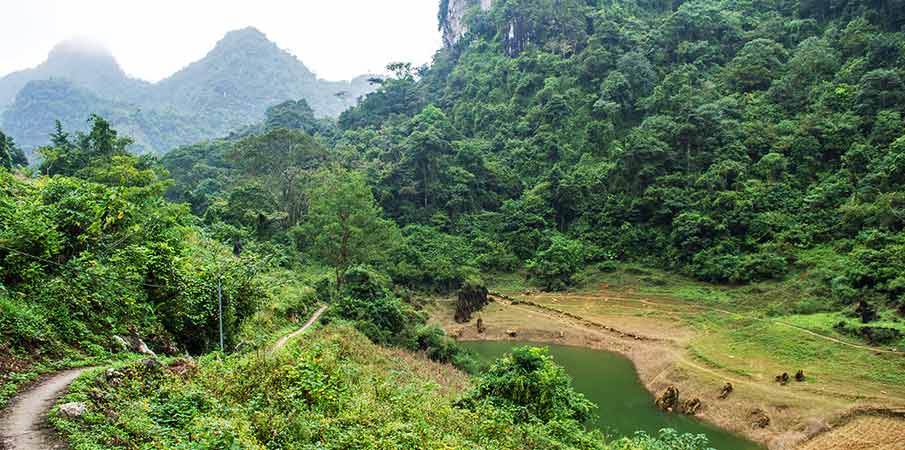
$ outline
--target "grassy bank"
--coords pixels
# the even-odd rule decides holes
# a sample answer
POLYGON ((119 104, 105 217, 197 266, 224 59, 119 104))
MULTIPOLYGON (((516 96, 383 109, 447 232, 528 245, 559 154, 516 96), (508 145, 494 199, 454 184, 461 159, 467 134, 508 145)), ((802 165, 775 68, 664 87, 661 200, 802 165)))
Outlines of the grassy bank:
POLYGON ((66 419, 54 413, 51 420, 75 449, 82 450, 126 446, 133 448, 225 448, 374 449, 402 448, 421 449, 522 449, 526 448, 642 450, 699 448, 701 441, 693 437, 668 434, 655 438, 644 436, 607 443, 601 435, 587 432, 566 421, 517 420, 518 412, 483 401, 469 407, 459 407, 456 402, 472 390, 473 380, 451 366, 432 362, 425 357, 378 346, 347 325, 328 325, 296 341, 270 357, 259 352, 228 356, 213 354, 200 359, 195 363, 177 359, 164 361, 162 366, 140 363, 121 366, 108 375, 99 370, 82 377, 62 401, 86 402, 89 413, 78 419, 66 419))

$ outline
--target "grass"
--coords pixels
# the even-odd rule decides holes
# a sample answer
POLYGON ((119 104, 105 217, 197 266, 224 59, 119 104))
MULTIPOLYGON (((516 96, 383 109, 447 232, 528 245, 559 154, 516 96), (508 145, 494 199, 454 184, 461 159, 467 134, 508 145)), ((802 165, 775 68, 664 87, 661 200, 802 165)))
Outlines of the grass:
MULTIPOLYGON (((532 300, 566 311, 616 326, 620 317, 648 317, 660 320, 677 320, 695 332, 686 344, 691 356, 709 366, 747 377, 771 381, 774 375, 803 369, 810 382, 853 395, 873 395, 883 391, 905 398, 905 355, 883 354, 847 346, 811 335, 782 324, 787 323, 827 336, 861 345, 868 345, 860 339, 841 334, 832 327, 840 321, 856 323, 856 319, 841 312, 820 311, 833 305, 809 296, 806 277, 796 277, 787 281, 759 283, 745 286, 723 286, 704 283, 658 270, 630 264, 619 264, 609 272, 589 271, 581 275, 581 283, 568 293, 536 296, 532 300), (816 302, 823 306, 817 308, 808 306, 816 302)), ((895 328, 905 333, 905 323, 887 310, 880 320, 870 325, 895 328)), ((905 348, 905 338, 895 345, 905 348)), ((515 286, 516 282, 508 279, 505 284, 515 286)), ((513 292, 517 299, 520 292, 513 292)))

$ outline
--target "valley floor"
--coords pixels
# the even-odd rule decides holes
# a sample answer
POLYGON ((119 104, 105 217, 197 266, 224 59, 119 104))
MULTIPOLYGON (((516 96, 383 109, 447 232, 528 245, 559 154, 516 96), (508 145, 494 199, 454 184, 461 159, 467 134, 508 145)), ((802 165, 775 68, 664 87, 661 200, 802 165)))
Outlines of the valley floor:
POLYGON ((671 295, 613 274, 614 285, 603 281, 573 293, 534 293, 519 286, 499 287, 493 302, 478 314, 487 330, 479 334, 474 321, 460 325, 452 321, 454 301, 437 301, 430 311, 434 321, 460 340, 513 340, 574 345, 618 352, 633 360, 641 380, 654 396, 664 391, 669 385, 677 386, 683 399, 698 397, 705 403, 700 418, 758 441, 772 449, 818 449, 824 450, 881 449, 896 450, 905 439, 905 385, 900 378, 905 374, 905 354, 894 349, 875 349, 791 324, 787 318, 770 318, 724 304, 686 299, 687 295, 671 295), (782 385, 773 378, 785 372, 794 375, 800 369, 806 380, 782 385), (769 426, 761 428, 753 424, 760 410, 770 418, 769 426), (735 389, 726 399, 718 399, 722 387, 729 381, 735 389))

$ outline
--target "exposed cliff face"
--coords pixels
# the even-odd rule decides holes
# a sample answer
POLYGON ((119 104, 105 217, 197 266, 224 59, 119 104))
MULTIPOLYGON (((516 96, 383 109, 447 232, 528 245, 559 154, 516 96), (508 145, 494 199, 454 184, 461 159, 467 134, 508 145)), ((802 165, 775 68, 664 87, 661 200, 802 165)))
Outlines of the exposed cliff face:
POLYGON ((464 21, 465 15, 470 8, 478 6, 485 11, 489 9, 493 4, 493 0, 441 0, 440 7, 441 8, 439 16, 440 20, 440 27, 443 32, 444 41, 446 46, 453 46, 467 31, 467 27, 464 21))

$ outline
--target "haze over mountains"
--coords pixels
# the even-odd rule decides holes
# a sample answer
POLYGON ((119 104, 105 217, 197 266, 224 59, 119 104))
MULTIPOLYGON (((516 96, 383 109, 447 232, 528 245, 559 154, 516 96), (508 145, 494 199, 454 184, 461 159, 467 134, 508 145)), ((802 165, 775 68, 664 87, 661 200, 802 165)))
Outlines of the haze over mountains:
POLYGON ((91 42, 76 40, 61 43, 51 51, 46 61, 37 67, 13 73, 0 79, 0 128, 13 137, 22 148, 31 149, 46 144, 56 119, 68 130, 84 130, 90 113, 105 116, 119 131, 136 139, 136 152, 163 153, 174 147, 225 134, 234 129, 262 121, 267 108, 283 101, 305 99, 319 117, 333 117, 355 104, 358 98, 373 89, 366 75, 347 81, 328 81, 319 79, 295 56, 280 48, 257 29, 248 28, 227 33, 206 56, 158 83, 151 83, 128 76, 107 49, 91 42))

